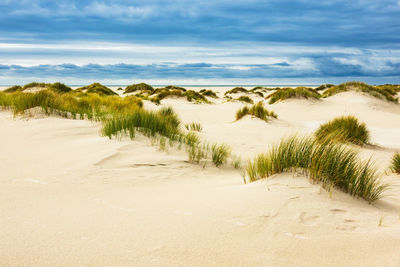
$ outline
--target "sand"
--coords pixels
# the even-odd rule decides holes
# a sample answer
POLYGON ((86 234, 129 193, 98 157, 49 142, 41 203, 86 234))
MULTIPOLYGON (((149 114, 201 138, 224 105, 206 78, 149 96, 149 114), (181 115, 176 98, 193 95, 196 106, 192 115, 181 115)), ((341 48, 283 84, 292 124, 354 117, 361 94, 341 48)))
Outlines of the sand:
MULTIPOLYGON (((236 110, 244 104, 217 100, 215 105, 198 105, 175 99, 165 99, 162 104, 173 106, 184 123, 195 121, 202 124, 203 130, 200 136, 205 140, 228 143, 244 160, 266 150, 270 144, 293 133, 306 134, 315 130, 319 124, 341 115, 354 115, 368 125, 374 145, 361 149, 361 155, 367 159, 372 157, 383 177, 391 186, 383 198, 372 205, 334 189, 332 196, 317 184, 310 184, 307 178, 289 173, 276 175, 254 183, 244 184, 241 173, 227 166, 219 168, 210 165, 205 168, 188 162, 185 153, 173 150, 168 152, 160 151, 145 138, 113 140, 100 136, 100 125, 96 123, 51 117, 14 118, 9 111, 0 111, 0 266, 256 266, 400 266, 400 176, 386 171, 394 151, 400 151, 400 106, 354 92, 347 92, 319 101, 297 99, 266 106, 278 114, 278 119, 268 123, 249 117, 234 123, 236 110)), ((146 101, 145 108, 159 108, 146 101)))

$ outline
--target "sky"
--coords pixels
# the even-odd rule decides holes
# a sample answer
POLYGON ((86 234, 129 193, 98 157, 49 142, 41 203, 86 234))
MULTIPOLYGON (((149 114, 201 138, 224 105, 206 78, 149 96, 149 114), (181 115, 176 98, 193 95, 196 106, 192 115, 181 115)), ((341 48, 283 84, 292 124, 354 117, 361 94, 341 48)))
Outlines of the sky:
POLYGON ((292 0, 215 0, 211 1, 159 0, 134 1, 122 0, 101 1, 81 0, 77 1, 55 0, 0 0, 0 85, 22 84, 33 81, 53 82, 60 81, 69 84, 86 84, 97 81, 107 84, 129 84, 146 81, 151 84, 252 84, 309 84, 338 83, 351 80, 359 80, 374 84, 391 83, 400 83, 400 0, 345 0, 292 0))

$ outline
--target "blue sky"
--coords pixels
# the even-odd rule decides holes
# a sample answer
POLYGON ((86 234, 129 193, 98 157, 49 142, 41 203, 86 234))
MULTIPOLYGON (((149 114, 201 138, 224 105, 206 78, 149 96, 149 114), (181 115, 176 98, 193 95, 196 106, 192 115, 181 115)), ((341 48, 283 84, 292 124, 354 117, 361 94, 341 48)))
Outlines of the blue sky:
POLYGON ((56 0, 50 1, 0 0, 0 84, 17 84, 32 81, 60 81, 70 84, 82 84, 98 81, 108 84, 128 84, 144 81, 154 84, 313 84, 329 82, 337 83, 348 80, 361 80, 371 83, 400 83, 400 0, 309 1, 265 0, 230 1, 222 0, 206 1, 162 0, 132 1, 74 1, 56 0))

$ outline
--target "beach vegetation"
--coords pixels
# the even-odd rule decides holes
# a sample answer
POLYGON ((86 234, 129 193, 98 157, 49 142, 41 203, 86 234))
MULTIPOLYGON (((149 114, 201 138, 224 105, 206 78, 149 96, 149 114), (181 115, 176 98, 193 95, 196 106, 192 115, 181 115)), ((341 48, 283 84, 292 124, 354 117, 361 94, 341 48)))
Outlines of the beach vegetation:
POLYGON ((240 120, 242 118, 247 115, 250 115, 261 119, 267 122, 268 122, 271 117, 273 118, 277 118, 277 115, 272 111, 267 110, 263 105, 261 101, 256 104, 250 107, 246 106, 238 110, 236 114, 236 120, 240 120))
POLYGON ((319 99, 321 96, 317 91, 311 88, 303 87, 298 87, 294 88, 282 88, 277 90, 273 93, 267 96, 266 99, 269 99, 269 104, 271 104, 275 103, 279 101, 283 101, 290 98, 296 98, 315 99, 319 99))
POLYGON ((381 183, 375 169, 370 161, 365 162, 360 160, 357 152, 341 144, 330 142, 321 143, 310 137, 301 138, 294 136, 282 140, 277 144, 273 145, 268 152, 256 156, 253 160, 249 161, 245 169, 250 182, 265 178, 278 173, 289 172, 303 174, 310 178, 310 182, 321 183, 324 188, 335 187, 353 196, 360 197, 365 199, 371 202, 379 199, 387 187, 387 185, 381 183))
POLYGON ((218 167, 226 163, 229 156, 231 150, 229 146, 225 144, 215 144, 211 146, 212 156, 212 160, 215 166, 218 167))
POLYGON ((248 93, 248 90, 242 87, 236 87, 232 89, 225 92, 224 95, 234 94, 241 93, 248 93))
POLYGON ((246 96, 241 96, 236 99, 237 100, 245 103, 252 104, 254 103, 252 99, 250 97, 246 96))
POLYGON ((315 136, 318 141, 323 142, 331 141, 343 143, 350 143, 358 145, 366 145, 369 141, 370 135, 365 123, 360 123, 356 117, 352 116, 343 116, 334 119, 328 122, 321 125, 320 126, 315 133, 315 136))
POLYGON ((353 82, 348 82, 337 85, 328 89, 323 93, 323 97, 328 97, 342 92, 351 91, 362 92, 370 95, 377 98, 381 99, 385 99, 391 102, 398 103, 398 99, 396 95, 397 93, 393 86, 392 87, 387 85, 385 86, 375 86, 369 85, 365 83, 356 81, 351 81, 353 82))
POLYGON ((192 123, 185 124, 185 128, 189 131, 194 131, 201 132, 202 130, 202 125, 199 123, 192 122, 192 123))
POLYGON ((153 94, 154 90, 155 89, 151 86, 145 83, 140 83, 138 84, 134 84, 130 85, 125 88, 124 94, 135 92, 138 92, 143 94, 145 92, 150 95, 153 94))
POLYGON ((24 88, 18 85, 13 85, 15 86, 12 86, 4 90, 3 92, 8 93, 13 93, 18 91, 22 91, 23 89, 24 88))
POLYGON ((320 91, 336 86, 333 84, 323 84, 321 85, 314 89, 317 91, 320 91))
POLYGON ((99 83, 94 83, 87 86, 85 86, 78 88, 75 90, 73 91, 78 93, 82 92, 90 94, 97 94, 103 96, 116 95, 118 94, 109 88, 99 83))
POLYGON ((204 96, 207 96, 213 98, 218 98, 217 94, 214 91, 210 90, 203 89, 199 91, 201 92, 200 93, 204 96))
POLYGON ((400 174, 400 153, 395 153, 392 158, 391 165, 391 170, 396 173, 399 174, 400 174))

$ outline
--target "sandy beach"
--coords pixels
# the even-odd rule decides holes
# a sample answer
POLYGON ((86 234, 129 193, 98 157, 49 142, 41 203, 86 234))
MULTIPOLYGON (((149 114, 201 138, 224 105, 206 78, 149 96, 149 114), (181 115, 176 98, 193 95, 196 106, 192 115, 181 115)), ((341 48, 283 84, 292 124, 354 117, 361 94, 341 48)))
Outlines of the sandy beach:
MULTIPOLYGON (((248 116, 235 122, 235 111, 245 105, 239 102, 227 102, 222 98, 213 100, 214 104, 195 104, 179 99, 164 99, 161 106, 172 106, 184 123, 199 122, 203 128, 199 135, 202 140, 227 143, 245 162, 285 136, 311 134, 320 124, 342 115, 354 115, 367 125, 371 133, 371 145, 359 148, 363 158, 373 160, 382 176, 382 180, 391 185, 382 198, 372 204, 335 189, 330 193, 317 184, 311 184, 306 176, 290 173, 278 174, 256 182, 244 184, 242 172, 229 166, 215 167, 210 164, 203 166, 189 162, 186 153, 176 149, 161 151, 145 137, 110 139, 100 135, 101 124, 84 120, 71 120, 53 116, 13 116, 12 111, 0 110, 0 215, 0 266, 7 266, 400 266, 400 176, 388 171, 392 155, 400 149, 400 106, 361 93, 347 92, 320 100, 292 99, 265 106, 279 115, 268 123, 248 116)), ((145 109, 159 109, 152 102, 144 101, 145 109)), ((222 96, 226 88, 213 88, 222 96)))

